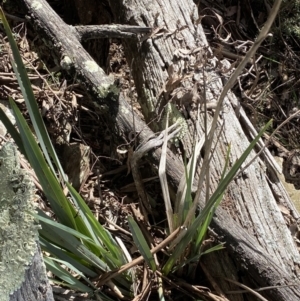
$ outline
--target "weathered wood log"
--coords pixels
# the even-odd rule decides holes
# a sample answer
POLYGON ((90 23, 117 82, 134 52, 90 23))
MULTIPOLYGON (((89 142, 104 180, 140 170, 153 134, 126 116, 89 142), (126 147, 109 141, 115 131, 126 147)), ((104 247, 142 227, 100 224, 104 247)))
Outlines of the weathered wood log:
MULTIPOLYGON (((293 284, 299 275, 299 254, 292 237, 276 202, 284 204, 294 217, 298 216, 275 175, 267 179, 264 163, 258 158, 244 173, 231 184, 224 198, 225 202, 217 211, 212 225, 217 239, 226 243, 226 250, 202 258, 210 274, 215 277, 227 277, 255 287, 293 284)), ((146 120, 156 117, 156 108, 161 108, 160 103, 161 91, 169 76, 167 70, 172 65, 176 65, 178 70, 185 64, 180 56, 174 59, 174 55, 181 49, 185 53, 197 48, 205 49, 207 43, 201 25, 197 23, 198 18, 197 9, 192 1, 167 0, 157 1, 128 1, 116 0, 109 3, 119 23, 152 27, 155 26, 168 29, 167 34, 151 37, 144 41, 139 40, 126 42, 126 54, 131 67, 135 82, 146 120)), ((101 113, 106 112, 107 120, 116 131, 116 136, 126 137, 131 131, 142 132, 137 138, 139 143, 145 141, 153 132, 135 115, 135 128, 132 121, 133 117, 129 105, 123 95, 116 92, 111 78, 107 77, 84 50, 76 37, 75 29, 68 26, 56 15, 45 1, 22 0, 28 9, 31 22, 38 32, 47 42, 58 63, 72 74, 76 73, 94 98, 93 105, 101 113)), ((215 189, 224 165, 227 146, 230 142, 232 151, 230 161, 234 162, 247 146, 249 142, 232 107, 239 101, 230 92, 226 101, 226 108, 220 120, 224 123, 220 140, 212 160, 211 179, 211 192, 215 189)), ((197 79, 200 85, 205 81, 207 86, 207 99, 216 100, 222 88, 220 74, 211 66, 206 66, 204 79, 199 71, 197 79)), ((291 301, 298 300, 300 296, 300 288, 295 286, 284 286, 261 293, 270 300, 291 301)), ((168 152, 167 163, 167 170, 171 185, 176 188, 183 173, 182 163, 172 152, 168 152)), ((197 120, 195 113, 191 108, 188 122, 190 129, 190 142, 197 120)), ((218 278, 218 284, 223 291, 236 289, 222 278, 218 278)), ((152 153, 155 162, 159 161, 160 149, 152 153)), ((241 296, 230 296, 230 300, 246 300, 241 296)), ((192 80, 185 86, 189 89, 195 85, 192 80)), ((247 296, 247 300, 255 300, 251 296, 247 296)), ((250 156, 250 161, 255 155, 254 151, 250 156)))
MULTIPOLYGON (((66 23, 71 25, 75 25, 79 24, 84 25, 94 25, 107 24, 111 22, 111 13, 107 4, 107 0, 63 0, 65 11, 66 23)), ((99 66, 105 70, 108 66, 107 58, 109 50, 109 39, 94 39, 92 40, 83 40, 82 44, 85 49, 87 49, 91 56, 98 62, 99 66)))
MULTIPOLYGON (((284 202, 288 208, 294 208, 285 192, 277 194, 282 189, 276 176, 268 178, 266 174, 266 168, 263 162, 257 158, 240 178, 236 179, 230 186, 227 193, 224 197, 225 201, 222 209, 217 211, 213 224, 217 234, 227 242, 226 251, 222 252, 224 257, 219 253, 208 256, 203 259, 211 275, 215 276, 226 275, 238 281, 240 272, 245 273, 246 282, 254 285, 263 286, 293 283, 299 277, 299 254, 293 239, 276 202, 280 203, 284 202)), ((204 58, 210 56, 210 51, 202 28, 198 21, 197 9, 192 1, 169 0, 155 1, 128 1, 118 0, 110 3, 117 23, 145 26, 153 26, 161 30, 162 34, 156 35, 140 44, 135 41, 129 40, 124 41, 126 56, 132 70, 143 114, 148 122, 160 113, 161 103, 170 101, 171 96, 164 100, 161 96, 163 87, 170 78, 169 68, 176 70, 184 70, 195 64, 200 65, 200 70, 196 68, 185 74, 176 73, 178 77, 182 75, 184 83, 181 88, 188 92, 181 94, 182 99, 198 85, 197 93, 201 96, 201 91, 207 91, 202 100, 216 101, 222 90, 222 84, 221 77, 225 76, 213 66, 213 61, 207 60, 203 63, 204 58), (196 52, 198 48, 205 49, 198 60, 196 52)), ((220 119, 223 123, 223 129, 211 163, 211 193, 215 190, 225 162, 226 148, 230 142, 232 151, 229 161, 234 162, 242 153, 249 143, 245 132, 248 128, 242 128, 234 110, 238 105, 238 99, 230 92, 225 101, 224 113, 220 119)), ((299 298, 299 286, 267 291, 264 295, 272 300, 295 300, 299 298)), ((185 108, 188 114, 191 138, 198 118, 192 107, 192 96, 185 108)), ((228 288, 228 283, 218 277, 218 283, 225 292, 228 288)), ((242 297, 234 297, 230 300, 243 300, 242 297)), ((201 122, 203 130, 203 115, 200 115, 201 122)), ((249 161, 255 156, 254 152, 249 157, 249 161)), ((299 214, 292 209, 294 213, 296 218, 299 214)))
POLYGON ((23 301, 27 300, 34 301, 54 301, 52 290, 52 288, 47 277, 45 267, 42 256, 41 251, 39 246, 37 246, 37 250, 31 261, 29 269, 26 270, 23 283, 21 287, 11 295, 9 301, 23 301))
POLYGON ((0 189, 1 193, 0 212, 0 300, 21 301, 27 300, 36 301, 53 301, 52 289, 47 278, 44 264, 38 242, 38 230, 39 226, 35 223, 34 218, 30 213, 35 213, 34 204, 34 187, 30 178, 25 171, 20 169, 18 155, 16 146, 12 143, 8 142, 2 148, 0 152, 0 189))

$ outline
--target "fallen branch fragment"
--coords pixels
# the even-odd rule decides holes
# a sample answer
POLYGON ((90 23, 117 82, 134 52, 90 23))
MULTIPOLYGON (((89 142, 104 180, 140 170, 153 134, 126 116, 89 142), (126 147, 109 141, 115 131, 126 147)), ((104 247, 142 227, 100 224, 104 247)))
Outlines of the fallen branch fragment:
POLYGON ((76 26, 70 28, 75 31, 79 41, 85 41, 93 39, 104 38, 136 38, 137 35, 146 34, 151 32, 151 27, 141 27, 137 26, 121 25, 115 24, 113 25, 98 25, 76 26))

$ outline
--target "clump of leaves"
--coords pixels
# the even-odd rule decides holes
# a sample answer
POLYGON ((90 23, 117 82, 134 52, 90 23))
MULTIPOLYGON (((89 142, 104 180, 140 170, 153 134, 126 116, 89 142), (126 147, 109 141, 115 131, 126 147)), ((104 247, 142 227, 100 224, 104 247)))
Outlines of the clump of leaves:
MULTIPOLYGON (((0 8, 0 14, 12 51, 12 64, 26 104, 35 133, 39 142, 38 144, 28 125, 14 101, 10 97, 9 102, 14 113, 19 131, 18 132, 1 108, 0 111, 0 118, 22 153, 33 168, 42 187, 43 192, 56 216, 57 221, 52 220, 40 210, 36 216, 42 227, 39 232, 40 244, 43 250, 51 255, 44 258, 47 269, 63 281, 63 285, 97 296, 103 300, 111 300, 108 296, 98 290, 98 286, 89 279, 99 277, 127 263, 127 259, 119 244, 105 228, 100 224, 82 198, 78 193, 68 182, 47 132, 34 96, 31 85, 15 41, 6 19, 2 10, 0 8), (67 187, 69 192, 69 198, 64 194, 63 187, 67 187)), ((118 297, 132 296, 132 273, 126 271, 116 280, 111 280, 106 283, 118 297)))

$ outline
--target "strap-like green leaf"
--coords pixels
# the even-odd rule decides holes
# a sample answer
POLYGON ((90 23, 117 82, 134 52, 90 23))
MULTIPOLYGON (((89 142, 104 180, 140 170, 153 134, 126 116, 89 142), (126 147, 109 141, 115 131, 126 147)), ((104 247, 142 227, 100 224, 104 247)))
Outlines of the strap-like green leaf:
POLYGON ((87 276, 95 278, 99 275, 86 266, 81 263, 77 258, 74 258, 74 256, 70 256, 70 253, 68 253, 64 250, 50 243, 42 237, 40 237, 39 242, 42 249, 42 250, 63 260, 70 263, 71 264, 76 268, 87 276))
POLYGON ((16 120, 20 133, 25 151, 28 157, 28 159, 38 178, 45 194, 50 203, 52 208, 57 216, 61 222, 75 229, 76 225, 74 221, 74 217, 76 214, 75 210, 70 206, 69 202, 64 194, 62 189, 56 177, 53 173, 49 168, 39 147, 30 129, 20 111, 14 101, 10 101, 11 107, 15 115, 16 120))
POLYGON ((36 101, 33 92, 30 81, 27 74, 26 69, 24 65, 16 43, 7 21, 3 12, 0 7, 0 17, 2 20, 5 31, 7 35, 8 40, 11 47, 13 56, 12 65, 25 101, 35 132, 37 136, 42 149, 48 163, 54 175, 55 175, 55 171, 48 153, 49 152, 52 158, 64 179, 66 181, 67 179, 64 173, 55 151, 50 139, 44 123, 42 118, 36 101))
POLYGON ((149 267, 154 271, 156 271, 156 265, 153 256, 150 251, 150 249, 140 229, 137 224, 132 217, 133 216, 128 216, 128 223, 132 233, 134 241, 138 249, 144 258, 149 267))
POLYGON ((55 275, 66 282, 68 286, 77 291, 85 292, 88 293, 92 293, 93 289, 85 285, 80 281, 76 278, 71 275, 68 271, 63 268, 56 262, 52 259, 48 257, 44 257, 44 261, 48 270, 52 272, 55 275))
POLYGON ((100 244, 109 251, 112 255, 114 268, 119 267, 126 263, 125 258, 119 246, 108 231, 101 225, 77 191, 67 182, 67 186, 72 196, 72 198, 78 210, 78 215, 82 217, 84 225, 88 228, 91 234, 92 232, 95 243, 99 240, 100 244))

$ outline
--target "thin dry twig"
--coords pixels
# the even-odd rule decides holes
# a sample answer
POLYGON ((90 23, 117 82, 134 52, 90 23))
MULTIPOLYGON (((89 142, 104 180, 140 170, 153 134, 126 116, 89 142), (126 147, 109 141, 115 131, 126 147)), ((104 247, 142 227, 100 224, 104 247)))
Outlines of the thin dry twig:
POLYGON ((210 274, 208 270, 205 265, 200 262, 199 263, 200 265, 202 270, 203 270, 205 274, 212 286, 214 288, 218 295, 224 298, 224 301, 230 301, 225 297, 225 293, 223 292, 218 284, 213 278, 210 274))
MULTIPOLYGON (((109 280, 121 274, 127 270, 143 262, 145 257, 141 256, 140 256, 127 264, 122 266, 119 270, 112 271, 103 276, 102 274, 99 278, 99 279, 97 286, 101 286, 104 284, 109 280)), ((155 254, 156 253, 167 246, 178 234, 181 229, 182 228, 177 228, 177 229, 158 245, 150 250, 151 254, 155 254)))
POLYGON ((267 299, 262 296, 262 295, 245 285, 238 282, 225 277, 224 279, 227 281, 237 285, 238 286, 243 288, 248 291, 248 292, 253 294, 255 296, 260 300, 264 301, 268 301, 267 299))
MULTIPOLYGON (((297 110, 295 113, 290 116, 278 126, 274 132, 270 135, 267 142, 262 146, 260 150, 249 163, 244 166, 235 177, 236 178, 240 176, 253 162, 253 161, 257 159, 257 158, 266 148, 271 141, 275 134, 287 123, 292 119, 300 116, 300 110, 297 110)), ((273 166, 272 164, 271 166, 273 166)))

